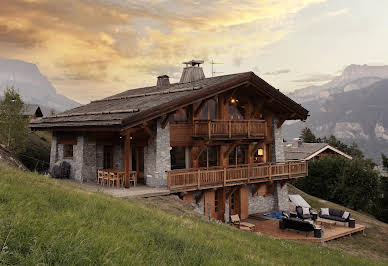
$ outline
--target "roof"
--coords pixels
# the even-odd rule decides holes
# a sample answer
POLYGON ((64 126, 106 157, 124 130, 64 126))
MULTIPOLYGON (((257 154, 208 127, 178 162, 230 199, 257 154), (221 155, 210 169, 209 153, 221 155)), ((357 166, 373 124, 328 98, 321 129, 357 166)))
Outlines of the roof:
POLYGON ((289 144, 284 147, 285 159, 288 160, 308 160, 312 158, 326 150, 329 149, 349 159, 352 159, 352 157, 345 153, 333 147, 326 143, 301 143, 298 145, 289 144))
POLYGON ((33 129, 41 129, 70 127, 99 126, 122 127, 135 124, 146 120, 155 118, 172 111, 176 110, 179 106, 183 106, 199 100, 211 94, 236 86, 245 82, 254 82, 262 87, 270 96, 278 98, 283 101, 285 105, 292 109, 294 113, 298 114, 300 119, 307 119, 308 111, 258 77, 252 72, 241 73, 207 78, 189 83, 174 83, 161 87, 153 86, 128 90, 118 94, 69 110, 55 116, 46 117, 33 122, 29 125, 33 129))
POLYGON ((40 105, 34 104, 25 104, 24 106, 24 110, 23 115, 28 116, 32 116, 36 115, 36 117, 43 117, 42 111, 41 110, 39 106, 40 105))

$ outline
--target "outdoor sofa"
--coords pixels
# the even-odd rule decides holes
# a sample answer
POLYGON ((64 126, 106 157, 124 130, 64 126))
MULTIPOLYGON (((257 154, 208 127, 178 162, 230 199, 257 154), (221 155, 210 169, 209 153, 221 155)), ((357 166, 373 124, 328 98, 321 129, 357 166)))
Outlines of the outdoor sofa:
POLYGON ((319 216, 321 218, 332 220, 345 223, 348 222, 349 222, 351 214, 350 213, 343 210, 336 209, 330 208, 321 208, 321 210, 319 216))
POLYGON ((310 232, 314 231, 314 237, 321 238, 322 236, 322 228, 318 226, 317 226, 310 220, 305 220, 297 218, 291 217, 283 217, 279 222, 279 228, 281 229, 285 229, 289 228, 290 229, 294 229, 299 231, 310 232))

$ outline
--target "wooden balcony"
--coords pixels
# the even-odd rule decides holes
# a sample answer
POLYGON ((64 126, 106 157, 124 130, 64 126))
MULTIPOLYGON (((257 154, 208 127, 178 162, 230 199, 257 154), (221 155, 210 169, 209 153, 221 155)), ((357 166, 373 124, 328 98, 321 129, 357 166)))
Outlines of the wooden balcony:
POLYGON ((193 136, 198 137, 210 139, 237 139, 241 138, 254 139, 261 139, 266 137, 266 120, 223 120, 201 121, 198 120, 194 122, 193 136))
POLYGON ((171 191, 185 191, 206 189, 220 187, 263 182, 292 179, 306 176, 308 173, 308 166, 306 161, 289 161, 282 163, 254 164, 223 167, 187 169, 172 170, 168 172, 168 189, 171 191))

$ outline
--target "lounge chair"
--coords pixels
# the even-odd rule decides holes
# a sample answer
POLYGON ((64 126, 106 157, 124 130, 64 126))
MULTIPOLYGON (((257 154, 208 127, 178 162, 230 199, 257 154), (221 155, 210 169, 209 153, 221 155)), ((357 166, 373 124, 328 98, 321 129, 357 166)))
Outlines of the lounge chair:
POLYGON ((316 220, 317 218, 317 213, 311 208, 306 208, 299 206, 297 206, 296 209, 296 211, 298 218, 305 220, 308 219, 316 220))
POLYGON ((252 231, 253 232, 255 228, 255 225, 250 223, 245 222, 241 222, 240 220, 239 215, 231 215, 230 218, 231 224, 235 226, 240 229, 248 231, 252 231))

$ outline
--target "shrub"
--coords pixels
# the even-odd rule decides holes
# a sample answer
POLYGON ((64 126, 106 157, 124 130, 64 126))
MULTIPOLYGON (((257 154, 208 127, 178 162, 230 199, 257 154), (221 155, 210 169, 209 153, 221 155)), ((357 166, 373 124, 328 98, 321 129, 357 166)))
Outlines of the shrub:
POLYGON ((51 175, 53 178, 62 179, 66 178, 66 179, 70 178, 71 165, 67 162, 63 161, 65 162, 62 162, 58 165, 54 165, 52 169, 51 170, 51 175))

